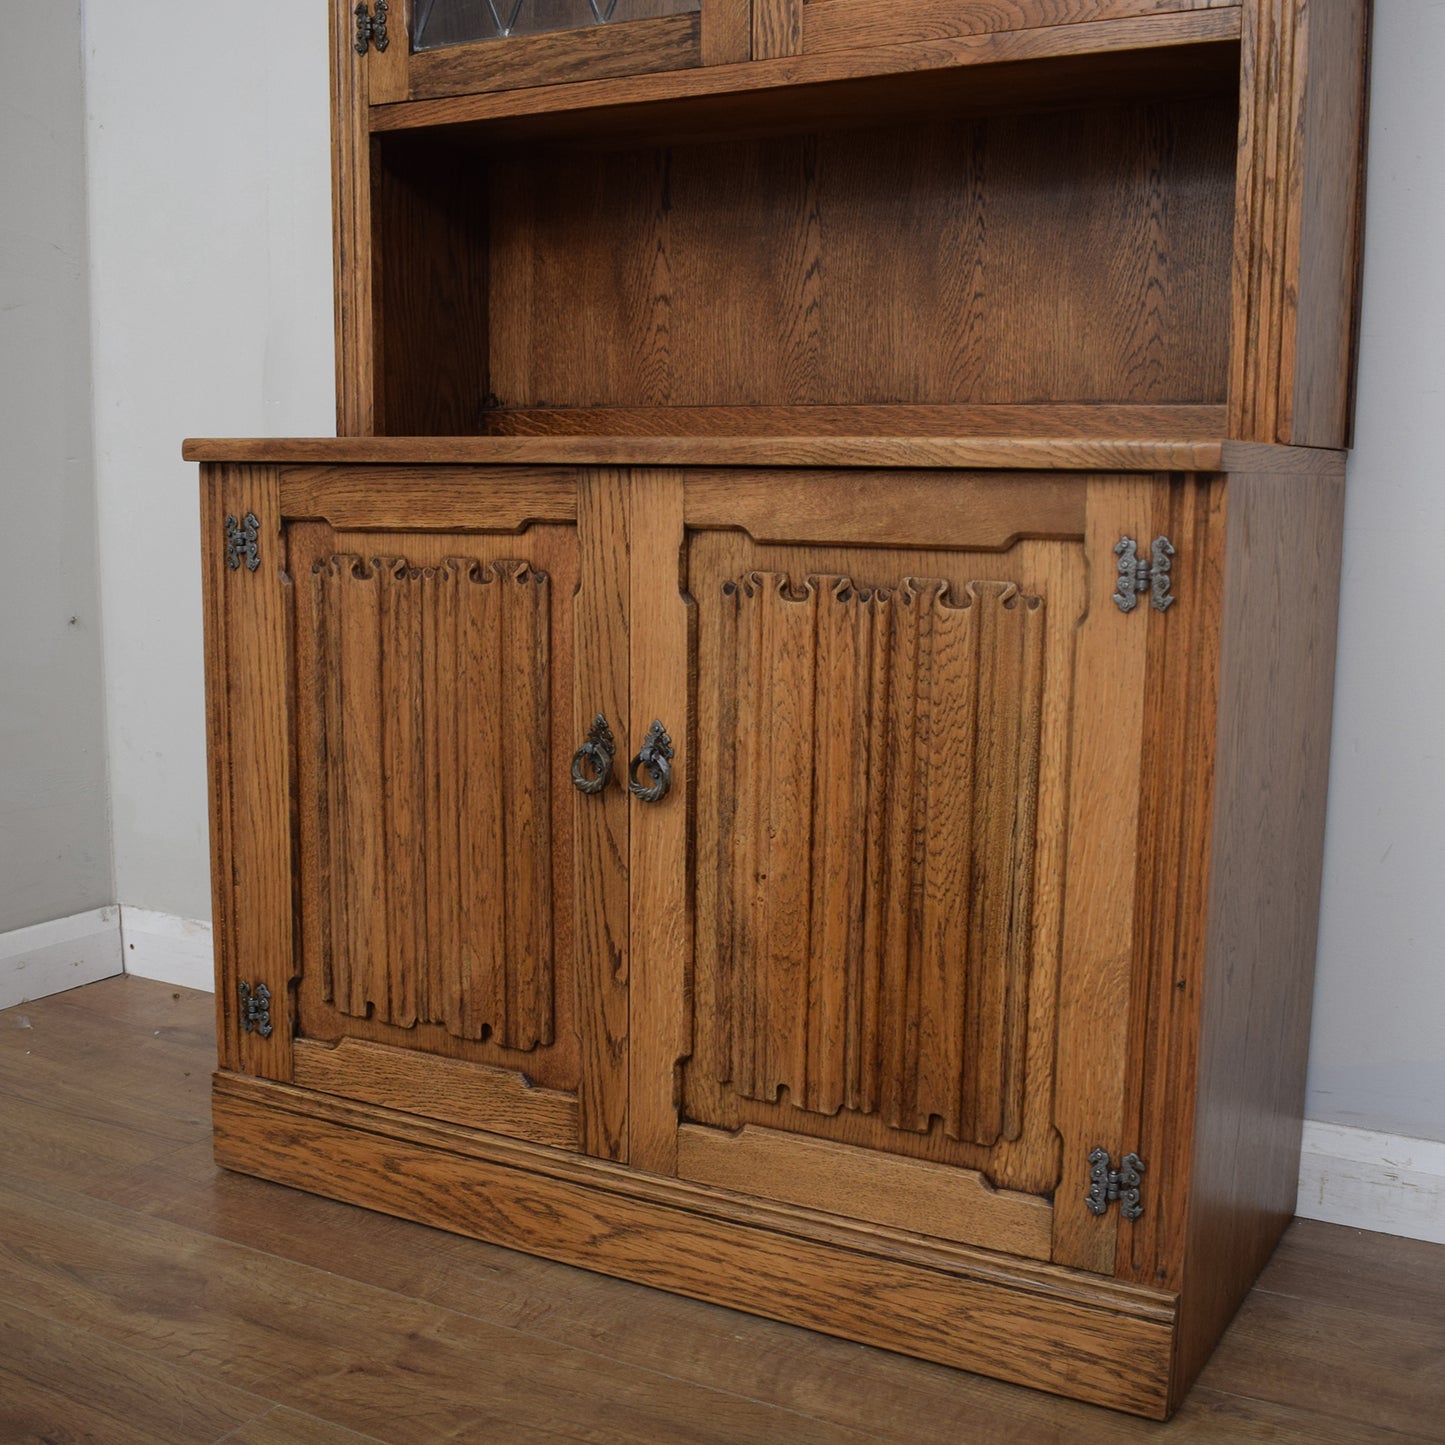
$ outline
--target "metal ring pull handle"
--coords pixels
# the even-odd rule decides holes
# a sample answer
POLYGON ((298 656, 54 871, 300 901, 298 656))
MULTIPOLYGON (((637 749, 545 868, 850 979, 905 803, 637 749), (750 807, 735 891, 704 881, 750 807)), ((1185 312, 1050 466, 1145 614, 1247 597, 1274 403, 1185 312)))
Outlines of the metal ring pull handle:
POLYGON ((573 756, 571 768, 571 778, 574 786, 585 795, 596 795, 604 790, 611 779, 616 748, 615 738, 604 715, 599 713, 594 719, 584 741, 573 756))
POLYGON ((661 801, 667 794, 671 785, 671 760, 675 754, 671 740, 660 720, 655 720, 647 732, 643 745, 629 765, 629 791, 642 802, 653 803, 661 801), (639 781, 639 770, 645 770, 651 784, 639 781))

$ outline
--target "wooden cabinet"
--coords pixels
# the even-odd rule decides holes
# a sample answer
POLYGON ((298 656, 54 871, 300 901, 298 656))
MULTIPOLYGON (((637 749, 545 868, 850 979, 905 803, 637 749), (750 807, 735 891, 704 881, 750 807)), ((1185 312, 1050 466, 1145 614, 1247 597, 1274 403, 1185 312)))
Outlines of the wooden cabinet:
POLYGON ((1349 381, 1365 8, 1360 5, 994 2, 754 1, 747 53, 708 71, 652 50, 646 75, 591 71, 559 5, 536 35, 357 55, 349 8, 337 14, 338 440, 191 443, 202 476, 221 1066, 215 1085, 216 1156, 225 1165, 598 1270, 1139 1413, 1164 1417, 1185 1393, 1293 1212, 1319 880, 1349 381), (464 56, 515 55, 503 92, 464 56), (444 89, 417 91, 415 77, 451 47, 444 89))

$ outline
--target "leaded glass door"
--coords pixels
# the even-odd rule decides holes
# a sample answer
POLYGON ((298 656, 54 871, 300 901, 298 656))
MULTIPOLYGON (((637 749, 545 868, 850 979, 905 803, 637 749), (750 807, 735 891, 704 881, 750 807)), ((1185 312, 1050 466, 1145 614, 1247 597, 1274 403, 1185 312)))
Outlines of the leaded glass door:
POLYGON ((369 31, 373 37, 364 55, 371 104, 430 99, 467 93, 553 85, 747 60, 750 54, 750 0, 388 0, 385 49, 375 47, 375 2, 360 16, 354 6, 342 2, 341 22, 356 30, 358 49, 369 31))

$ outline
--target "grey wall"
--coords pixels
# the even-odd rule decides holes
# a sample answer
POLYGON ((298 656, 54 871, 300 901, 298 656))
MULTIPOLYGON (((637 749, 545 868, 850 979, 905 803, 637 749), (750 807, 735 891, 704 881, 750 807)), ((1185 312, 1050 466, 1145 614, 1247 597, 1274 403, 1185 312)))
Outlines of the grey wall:
POLYGON ((0 523, 4 523, 0 573, 0 933, 99 907, 114 901, 106 780, 104 697, 97 577, 97 522, 91 444, 91 387, 86 228, 85 121, 80 0, 0 0, 0 523))
POLYGON ((209 917, 197 468, 180 460, 181 440, 190 435, 334 435, 327 2, 318 0, 240 7, 231 0, 89 0, 86 6, 88 129, 97 481, 101 528, 108 728, 118 903, 193 918, 209 917))
POLYGON ((1445 4, 1440 0, 1381 0, 1375 15, 1365 279, 1356 447, 1348 469, 1344 576, 1318 977, 1307 1110, 1311 1118, 1445 1141, 1445 449, 1445 276, 1439 241, 1445 230, 1445 103, 1445 4))

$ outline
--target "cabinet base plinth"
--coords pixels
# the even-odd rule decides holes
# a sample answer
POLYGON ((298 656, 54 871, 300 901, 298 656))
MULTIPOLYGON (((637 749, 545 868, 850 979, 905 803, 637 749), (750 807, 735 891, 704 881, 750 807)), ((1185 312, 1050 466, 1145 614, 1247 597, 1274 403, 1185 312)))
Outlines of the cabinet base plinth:
POLYGON ((1080 1272, 960 1247, 733 1194, 225 1071, 214 1076, 213 1103, 216 1160, 228 1168, 514 1249, 897 1352, 1156 1419, 1167 1415, 1178 1296, 1080 1272))

